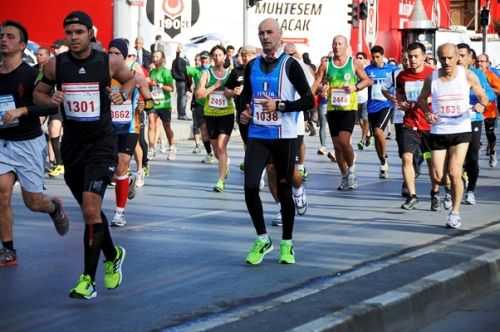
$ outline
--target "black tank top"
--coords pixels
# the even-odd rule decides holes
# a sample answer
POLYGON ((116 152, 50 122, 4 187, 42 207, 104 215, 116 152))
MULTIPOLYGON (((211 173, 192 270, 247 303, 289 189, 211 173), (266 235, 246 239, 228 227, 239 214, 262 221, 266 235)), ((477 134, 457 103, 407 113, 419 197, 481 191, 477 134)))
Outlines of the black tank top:
POLYGON ((109 72, 109 59, 107 54, 93 49, 90 56, 85 59, 75 59, 69 51, 61 54, 56 57, 56 81, 58 90, 65 92, 65 101, 61 108, 64 121, 64 132, 63 139, 73 142, 90 143, 112 135, 112 125, 110 107, 111 102, 106 89, 110 84, 111 80, 109 72))

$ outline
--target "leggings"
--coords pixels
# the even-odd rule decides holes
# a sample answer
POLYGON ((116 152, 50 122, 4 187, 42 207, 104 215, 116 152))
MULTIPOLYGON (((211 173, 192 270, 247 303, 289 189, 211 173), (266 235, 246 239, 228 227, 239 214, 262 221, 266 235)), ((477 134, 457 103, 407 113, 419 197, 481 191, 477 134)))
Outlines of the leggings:
POLYGON ((281 204, 281 208, 283 227, 283 232, 282 239, 287 240, 292 239, 293 228, 295 212, 295 207, 292 195, 292 182, 295 165, 295 160, 297 152, 297 139, 283 139, 269 140, 249 138, 245 156, 245 181, 244 188, 246 205, 257 233, 258 235, 267 234, 264 218, 262 204, 259 193, 259 184, 262 173, 266 165, 272 160, 276 170, 278 198, 281 204))
POLYGON ((318 120, 320 128, 319 130, 319 134, 320 142, 321 146, 326 146, 326 130, 327 122, 326 118, 327 108, 327 104, 328 103, 320 104, 320 105, 318 109, 318 120))
POLYGON ((496 124, 496 118, 489 118, 484 120, 485 131, 488 143, 488 152, 489 154, 493 154, 495 153, 496 141, 496 136, 495 132, 496 124))
POLYGON ((480 142, 482 125, 482 121, 472 121, 472 137, 470 142, 465 160, 464 168, 467 173, 468 177, 468 184, 467 191, 474 191, 475 189, 479 173, 479 158, 480 142))

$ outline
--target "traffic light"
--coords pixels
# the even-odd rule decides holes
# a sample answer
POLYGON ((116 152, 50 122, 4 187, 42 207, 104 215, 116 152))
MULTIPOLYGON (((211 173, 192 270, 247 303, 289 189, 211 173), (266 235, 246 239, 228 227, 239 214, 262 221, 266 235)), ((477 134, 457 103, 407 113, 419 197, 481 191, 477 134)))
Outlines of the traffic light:
POLYGON ((368 7, 367 3, 363 1, 359 5, 359 19, 362 20, 366 20, 368 16, 368 7))
POLYGON ((358 3, 352 2, 354 3, 348 4, 348 6, 350 11, 348 13, 349 17, 348 24, 350 24, 355 27, 359 26, 359 8, 358 3))
POLYGON ((258 2, 262 0, 247 0, 247 8, 249 8, 254 7, 257 3, 258 2))
POLYGON ((489 22, 489 10, 485 7, 483 7, 480 13, 480 25, 484 27, 488 26, 489 22))

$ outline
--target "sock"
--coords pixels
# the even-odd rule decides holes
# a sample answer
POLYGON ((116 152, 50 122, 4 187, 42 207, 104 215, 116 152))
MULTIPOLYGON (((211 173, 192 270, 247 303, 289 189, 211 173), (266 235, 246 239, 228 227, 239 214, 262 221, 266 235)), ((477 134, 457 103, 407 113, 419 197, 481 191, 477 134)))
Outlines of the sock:
POLYGON ((102 246, 102 250, 105 257, 107 261, 112 261, 116 258, 117 254, 115 247, 115 246, 111 237, 108 221, 104 213, 101 210, 101 218, 103 223, 104 236, 104 240, 102 246))
POLYGON ((265 234, 258 235, 258 239, 263 240, 261 241, 269 242, 270 239, 268 234, 267 233, 265 234))
POLYGON ((61 165, 63 164, 61 156, 60 147, 60 136, 53 138, 50 139, 53 149, 55 161, 56 166, 57 165, 61 165))
POLYGON ((102 244, 104 240, 104 226, 101 222, 101 224, 97 224, 85 225, 84 238, 84 274, 89 275, 94 282, 95 276, 99 261, 99 258, 102 244))
POLYGON ((13 241, 2 241, 2 243, 3 247, 10 250, 14 250, 13 241))
POLYGON ((302 194, 304 190, 303 185, 302 185, 298 188, 292 187, 293 194, 296 196, 298 196, 302 195, 302 194))
POLYGON ((116 196, 116 206, 119 208, 125 208, 127 202, 129 187, 129 176, 125 175, 116 178, 116 184, 115 188, 116 196))
POLYGON ((207 154, 211 154, 212 153, 212 149, 211 146, 210 141, 203 141, 203 144, 207 153, 207 154))

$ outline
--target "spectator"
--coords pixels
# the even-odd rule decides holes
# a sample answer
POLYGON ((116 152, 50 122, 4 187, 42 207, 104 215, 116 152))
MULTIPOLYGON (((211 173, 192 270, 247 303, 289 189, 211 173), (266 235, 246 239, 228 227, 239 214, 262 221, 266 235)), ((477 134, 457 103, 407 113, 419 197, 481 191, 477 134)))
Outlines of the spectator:
POLYGON ((152 63, 151 53, 142 47, 144 47, 144 41, 142 37, 137 37, 135 41, 135 48, 137 52, 137 62, 144 67, 149 70, 152 63))
POLYGON ((228 68, 232 69, 234 66, 234 61, 233 57, 235 52, 235 50, 234 46, 230 45, 228 45, 226 49, 226 56, 224 64, 224 68, 228 68))
POLYGON ((192 120, 186 116, 186 87, 188 86, 187 81, 188 80, 187 69, 188 62, 182 55, 182 46, 178 45, 176 53, 176 57, 172 63, 172 76, 174 77, 175 81, 177 100, 177 115, 179 120, 192 120))
POLYGON ((155 42, 150 46, 151 54, 152 54, 156 51, 161 51, 165 52, 165 48, 163 40, 161 35, 156 35, 155 38, 155 42))

